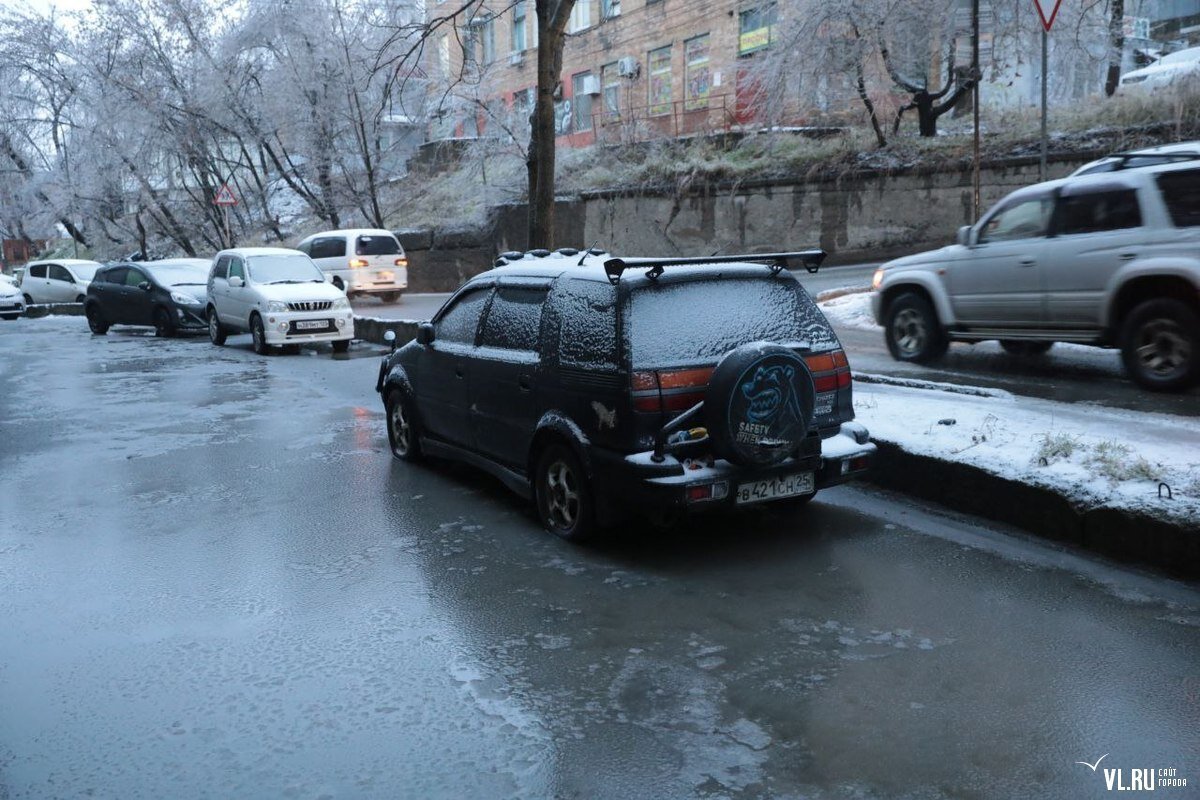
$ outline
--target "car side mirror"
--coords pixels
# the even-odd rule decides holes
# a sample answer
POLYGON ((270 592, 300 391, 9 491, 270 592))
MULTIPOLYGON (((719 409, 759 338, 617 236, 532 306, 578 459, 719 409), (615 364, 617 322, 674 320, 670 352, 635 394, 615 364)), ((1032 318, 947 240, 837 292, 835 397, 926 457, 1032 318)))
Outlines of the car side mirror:
POLYGON ((423 345, 429 345, 433 343, 435 336, 434 327, 432 323, 428 322, 421 322, 418 326, 416 333, 416 343, 423 345))
POLYGON ((957 232, 957 243, 963 246, 971 246, 973 243, 972 238, 973 226, 966 225, 959 228, 957 232))
POLYGON ((228 283, 230 287, 236 288, 240 288, 244 286, 245 282, 243 278, 239 276, 232 276, 228 278, 228 283))
POLYGON ((396 348, 395 341, 396 343, 396 333, 392 330, 386 330, 383 335, 384 342, 389 346, 391 352, 394 352, 396 348))
POLYGON ((152 285, 148 281, 144 281, 138 284, 138 288, 144 291, 150 291, 152 285))

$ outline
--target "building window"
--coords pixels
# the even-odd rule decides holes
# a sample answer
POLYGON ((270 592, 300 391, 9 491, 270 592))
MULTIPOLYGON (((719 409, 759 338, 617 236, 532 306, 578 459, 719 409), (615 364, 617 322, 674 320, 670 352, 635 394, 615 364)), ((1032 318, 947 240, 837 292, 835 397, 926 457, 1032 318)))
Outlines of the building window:
POLYGON ((709 34, 704 34, 685 41, 684 45, 685 57, 685 110, 691 110, 707 108, 711 84, 711 72, 709 62, 709 34))
POLYGON ((438 41, 438 60, 442 77, 447 78, 450 76, 450 43, 448 34, 443 34, 438 41))
POLYGON ((746 55, 764 49, 770 45, 772 39, 777 16, 777 10, 774 2, 765 5, 743 11, 739 15, 739 36, 738 55, 746 55))
POLYGON ((591 0, 577 0, 572 10, 567 30, 568 33, 575 33, 583 30, 591 26, 591 0))
POLYGON ((601 0, 601 16, 602 20, 606 20, 620 16, 621 10, 620 0, 601 0))
POLYGON ((592 93, 595 88, 595 76, 589 71, 572 76, 572 96, 574 123, 574 130, 578 132, 586 131, 592 129, 592 93))
POLYGON ((649 74, 648 89, 648 103, 650 115, 664 115, 671 112, 671 45, 648 52, 648 70, 649 74))
POLYGON ((511 36, 511 51, 519 53, 526 50, 526 11, 527 5, 525 0, 517 0, 513 7, 513 12, 511 36))
POLYGON ((462 50, 462 58, 464 69, 475 68, 478 64, 478 49, 479 27, 478 22, 472 21, 462 31, 460 35, 460 39, 462 50))
POLYGON ((481 64, 486 66, 494 62, 496 55, 495 29, 494 18, 488 18, 479 25, 480 31, 481 53, 481 64))
POLYGON ((603 109, 605 122, 612 122, 619 121, 621 114, 620 109, 621 79, 617 62, 612 62, 603 66, 601 72, 601 78, 603 97, 603 109))

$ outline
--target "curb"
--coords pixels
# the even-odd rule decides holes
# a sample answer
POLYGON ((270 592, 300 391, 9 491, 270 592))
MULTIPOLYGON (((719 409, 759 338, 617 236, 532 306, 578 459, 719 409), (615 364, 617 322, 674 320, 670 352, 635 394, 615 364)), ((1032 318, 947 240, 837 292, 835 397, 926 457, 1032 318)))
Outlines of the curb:
POLYGON ((384 333, 390 330, 395 333, 396 338, 394 343, 397 348, 414 339, 419 322, 415 320, 405 320, 385 319, 354 316, 354 338, 360 340, 381 345, 385 344, 384 333))
POLYGON ((1090 551, 1116 560, 1141 563, 1181 579, 1200 580, 1200 524, 1174 523, 1133 510, 1109 507, 1079 508, 1052 489, 1010 480, 974 466, 911 453, 890 442, 875 440, 877 447, 876 463, 865 478, 878 486, 937 503, 950 509, 1018 527, 1042 538, 1090 551))
POLYGON ((83 303, 54 303, 52 304, 35 304, 27 306, 24 315, 29 318, 39 318, 51 315, 78 316, 84 316, 83 303))

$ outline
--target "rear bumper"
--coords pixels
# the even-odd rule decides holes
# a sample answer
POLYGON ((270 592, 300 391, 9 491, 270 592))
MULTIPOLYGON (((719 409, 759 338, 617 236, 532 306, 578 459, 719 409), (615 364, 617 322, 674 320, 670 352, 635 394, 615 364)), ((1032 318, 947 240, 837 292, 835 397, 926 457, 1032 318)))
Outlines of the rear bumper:
POLYGON ((344 274, 345 291, 349 293, 362 294, 373 294, 386 293, 405 290, 407 286, 407 267, 396 267, 394 268, 385 268, 384 272, 391 272, 393 278, 384 280, 379 279, 374 268, 364 268, 349 270, 344 274))
POLYGON ((877 448, 869 441, 866 429, 856 422, 843 423, 837 434, 821 441, 821 455, 787 459, 768 468, 743 467, 719 458, 710 465, 688 459, 681 461, 668 454, 659 463, 653 462, 651 451, 627 456, 597 449, 592 450, 592 469, 598 493, 608 511, 619 509, 639 512, 662 511, 680 511, 695 512, 743 505, 738 500, 738 487, 812 472, 813 492, 860 477, 869 469, 877 448), (703 496, 708 486, 708 497, 703 496))

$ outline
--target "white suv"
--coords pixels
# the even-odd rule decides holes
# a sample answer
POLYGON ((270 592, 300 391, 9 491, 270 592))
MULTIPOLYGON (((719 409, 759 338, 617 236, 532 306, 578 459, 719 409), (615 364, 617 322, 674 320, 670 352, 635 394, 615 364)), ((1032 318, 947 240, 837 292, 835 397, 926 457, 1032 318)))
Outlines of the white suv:
POLYGON ((1143 387, 1163 391, 1184 389, 1200 380, 1200 168, 1192 161, 1070 177, 1021 189, 1002 200, 975 225, 960 228, 956 245, 883 263, 874 276, 873 309, 893 358, 926 363, 942 357, 951 341, 973 342, 997 338, 1008 352, 1030 355, 1045 352, 1057 341, 1120 348, 1127 373, 1143 387))
POLYGON ((396 237, 389 231, 381 229, 352 229, 323 232, 309 236, 300 242, 297 249, 309 255, 335 286, 345 291, 349 295, 364 294, 377 295, 385 303, 395 302, 407 287, 407 258, 396 237))
POLYGON ((354 333, 354 322, 349 302, 344 292, 326 282, 323 275, 306 255, 298 251, 278 248, 239 248, 220 252, 214 259, 208 282, 206 312, 210 338, 215 345, 224 345, 228 333, 250 331, 256 353, 267 355, 275 345, 295 347, 302 343, 330 341, 335 353, 346 352, 354 333))

